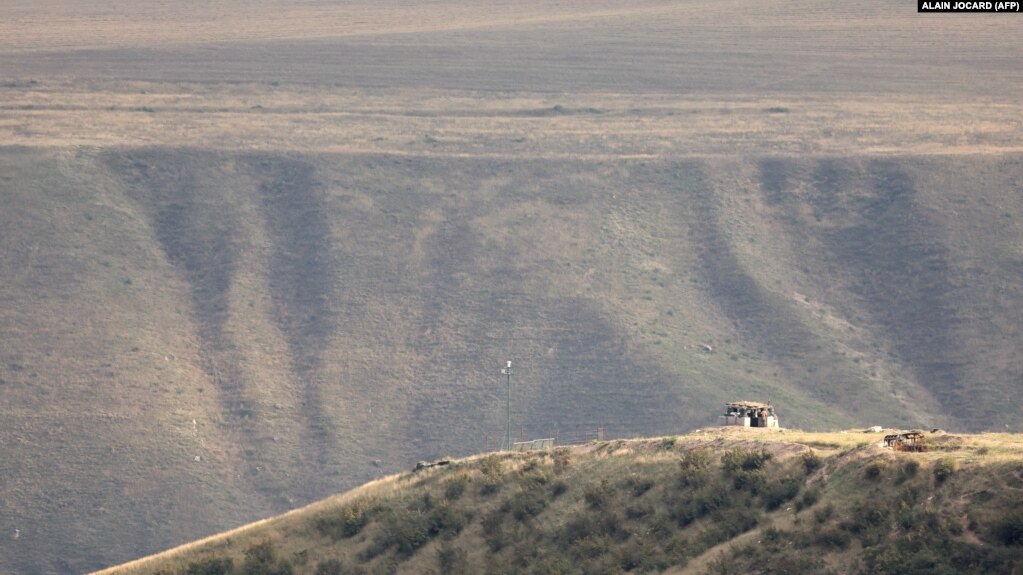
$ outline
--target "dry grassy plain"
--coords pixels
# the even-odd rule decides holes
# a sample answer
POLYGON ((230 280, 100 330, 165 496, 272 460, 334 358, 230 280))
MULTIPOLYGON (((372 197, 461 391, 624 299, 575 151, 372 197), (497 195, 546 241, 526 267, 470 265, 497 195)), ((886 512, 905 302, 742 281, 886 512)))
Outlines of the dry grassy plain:
POLYGON ((10 0, 0 23, 0 572, 74 573, 109 565, 312 501, 432 456, 472 453, 493 444, 503 428, 499 363, 510 356, 520 366, 514 417, 530 438, 602 425, 621 436, 675 433, 706 424, 726 398, 772 398, 788 423, 814 429, 873 424, 1019 430, 1023 281, 1023 122, 1017 21, 1000 16, 923 16, 895 3, 765 2, 453 2, 81 2, 10 0))

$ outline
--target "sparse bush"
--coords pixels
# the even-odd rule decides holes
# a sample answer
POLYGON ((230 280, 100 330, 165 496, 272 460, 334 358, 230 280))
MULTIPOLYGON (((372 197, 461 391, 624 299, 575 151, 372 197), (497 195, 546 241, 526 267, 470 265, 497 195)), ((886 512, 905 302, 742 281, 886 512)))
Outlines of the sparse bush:
POLYGON ((558 539, 571 546, 584 539, 596 540, 600 538, 605 538, 621 542, 627 539, 632 533, 623 525, 622 520, 615 512, 601 511, 597 513, 583 514, 570 519, 565 524, 558 539))
POLYGON ((673 450, 677 442, 678 437, 674 436, 667 436, 662 439, 661 444, 662 449, 668 451, 673 450))
POLYGON ((868 498, 854 508, 851 514, 851 520, 843 523, 843 528, 853 533, 862 535, 870 530, 871 528, 880 526, 886 523, 890 511, 888 507, 889 503, 879 498, 868 498))
POLYGON ((492 553, 496 553, 502 550, 505 546, 509 544, 509 538, 503 526, 503 514, 495 512, 484 517, 482 524, 484 534, 484 538, 492 553))
POLYGON ((430 531, 429 518, 423 513, 407 512, 394 516, 388 527, 387 535, 402 555, 410 555, 428 542, 430 538, 430 531))
POLYGON ((597 485, 593 485, 584 492, 584 498, 589 507, 594 509, 607 507, 614 493, 614 488, 606 478, 600 481, 597 485))
POLYGON ((556 475, 560 475, 570 467, 571 463, 571 452, 569 448, 558 448, 553 451, 552 455, 554 464, 554 472, 556 475))
POLYGON ((880 479, 887 466, 886 462, 878 459, 870 462, 864 469, 864 477, 869 480, 876 481, 880 479))
POLYGON ((436 504, 428 497, 424 497, 405 508, 395 510, 385 516, 381 532, 374 538, 373 542, 360 553, 360 560, 368 561, 395 547, 400 555, 407 556, 411 555, 437 535, 454 535, 461 531, 471 518, 465 511, 456 509, 447 503, 436 504))
POLYGON ((275 548, 270 540, 264 540, 251 546, 244 552, 245 558, 241 570, 241 575, 291 575, 293 569, 288 561, 278 558, 275 548))
POLYGON ((834 508, 832 504, 828 504, 821 507, 814 511, 814 519, 818 524, 822 524, 826 522, 833 516, 834 512, 834 508))
POLYGON ((491 454, 484 457, 480 460, 478 465, 481 472, 484 476, 501 478, 504 472, 504 467, 500 457, 495 454, 491 454))
POLYGON ((633 496, 640 497, 648 491, 654 486, 654 482, 652 478, 645 476, 630 475, 625 481, 625 485, 631 492, 633 496))
POLYGON ((732 472, 733 485, 734 489, 747 491, 754 495, 758 494, 764 489, 766 482, 766 478, 764 472, 758 469, 752 470, 739 469, 732 472))
POLYGON ((501 486, 504 472, 504 467, 499 457, 495 455, 489 455, 480 460, 479 467, 482 475, 482 479, 480 493, 484 495, 489 495, 498 492, 501 486))
POLYGON ((796 501, 795 505, 797 512, 813 506, 819 499, 821 494, 819 489, 815 488, 811 488, 804 491, 801 497, 796 501))
POLYGON ((1016 546, 1023 545, 1023 510, 1017 510, 1007 514, 994 523, 991 529, 992 533, 999 542, 1007 546, 1016 546))
POLYGON ((519 475, 519 484, 524 489, 537 489, 549 483, 551 479, 551 474, 548 470, 535 466, 532 468, 522 470, 519 475))
POLYGON ((571 546, 571 551, 574 556, 581 558, 596 558, 604 555, 608 553, 611 547, 610 542, 606 537, 599 535, 588 535, 574 541, 571 546))
POLYGON ((788 477, 776 482, 769 483, 763 491, 762 495, 765 507, 771 511, 775 510, 785 503, 795 498, 798 494, 802 485, 802 481, 793 477, 788 477))
POLYGON ((190 563, 186 568, 185 575, 228 575, 232 572, 233 566, 233 559, 225 557, 209 557, 190 563))
POLYGON ((568 483, 560 479, 555 481, 551 485, 551 493, 552 497, 556 498, 568 491, 569 486, 568 483))
POLYGON ((442 535, 449 536, 458 535, 470 521, 470 515, 465 511, 444 503, 435 507, 429 512, 428 519, 428 535, 433 536, 442 535))
POLYGON ((709 450, 701 449, 684 452, 679 461, 679 485, 683 488, 699 488, 706 484, 709 479, 709 468, 712 458, 709 450))
POLYGON ((726 473, 733 474, 740 470, 749 471, 753 471, 761 469, 765 463, 774 457, 772 453, 764 449, 756 450, 735 449, 726 452, 721 459, 723 467, 726 473))
POLYGON ((317 564, 315 575, 342 575, 344 571, 344 567, 340 560, 336 559, 328 559, 317 564))
POLYGON ((359 533, 368 521, 366 505, 361 502, 355 502, 334 513, 319 518, 315 523, 316 529, 322 534, 330 537, 335 541, 346 538, 350 538, 359 533))
POLYGON ((757 526, 759 522, 759 515, 756 509, 741 505, 720 510, 713 515, 710 527, 700 534, 699 541, 705 550, 715 546, 720 543, 728 540, 757 526))
POLYGON ((458 500, 463 494, 467 486, 470 481, 470 477, 464 471, 451 476, 445 481, 444 488, 445 497, 450 501, 458 500))
POLYGON ((846 531, 832 527, 818 530, 814 539, 814 544, 818 547, 826 549, 843 550, 847 549, 851 543, 853 537, 846 531))
POLYGON ((618 567, 627 572, 636 570, 645 571, 656 568, 657 562, 666 565, 659 549, 645 543, 641 540, 633 539, 620 547, 618 554, 618 567))
POLYGON ((627 518, 632 519, 639 519, 650 516, 654 514, 654 508, 650 505, 639 504, 632 506, 626 508, 625 513, 627 518))
POLYGON ((896 482, 901 483, 907 480, 916 476, 918 472, 920 465, 918 461, 914 459, 906 459, 903 463, 899 470, 899 475, 896 482))
POLYGON ((501 510, 505 512, 510 512, 513 517, 519 521, 524 521, 540 514, 547 507, 547 500, 544 491, 534 489, 530 490, 520 489, 510 498, 502 504, 501 510))
POLYGON ((823 465, 823 462, 814 450, 805 451, 801 456, 801 460, 805 471, 808 474, 812 473, 818 469, 823 465))
POLYGON ((460 547, 449 545, 442 545, 437 551, 437 556, 440 572, 446 575, 465 575, 471 573, 468 562, 466 551, 460 547))
POLYGON ((951 458, 945 458, 936 462, 933 469, 933 474, 937 483, 941 484, 951 477, 958 469, 958 462, 951 458))
POLYGON ((694 521, 720 509, 731 507, 737 503, 737 496, 735 492, 726 490, 714 485, 708 485, 685 496, 674 498, 668 501, 670 517, 675 521, 679 527, 686 527, 694 521))

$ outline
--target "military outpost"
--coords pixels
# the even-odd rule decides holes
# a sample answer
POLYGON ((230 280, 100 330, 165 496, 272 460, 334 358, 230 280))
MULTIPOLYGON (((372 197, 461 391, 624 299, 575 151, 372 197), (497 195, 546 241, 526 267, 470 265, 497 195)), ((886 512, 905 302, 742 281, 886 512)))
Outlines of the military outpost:
POLYGON ((726 403, 724 415, 719 416, 719 424, 724 426, 779 428, 779 419, 776 412, 771 404, 747 401, 726 403))

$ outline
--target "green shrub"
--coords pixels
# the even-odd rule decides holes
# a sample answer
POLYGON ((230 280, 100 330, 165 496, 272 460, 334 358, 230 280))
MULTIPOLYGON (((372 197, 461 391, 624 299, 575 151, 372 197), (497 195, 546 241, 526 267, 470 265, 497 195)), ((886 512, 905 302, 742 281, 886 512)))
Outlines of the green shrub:
POLYGON ((778 481, 769 483, 763 491, 762 496, 765 507, 771 511, 778 509, 782 505, 795 498, 798 494, 802 485, 802 481, 794 477, 787 477, 778 481))
POLYGON ((493 494, 500 490, 502 483, 504 472, 504 467, 499 457, 495 455, 489 455, 480 460, 479 466, 482 476, 480 492, 483 496, 493 494))
POLYGON ((879 527, 886 523, 890 512, 889 503, 878 498, 868 498, 851 510, 851 519, 843 524, 843 527, 850 532, 862 535, 875 527, 879 527))
POLYGON ((428 516, 421 514, 407 513, 400 516, 390 524, 388 534, 400 553, 404 555, 410 555, 428 542, 430 538, 430 528, 428 516))
POLYGON ((938 484, 943 483, 958 471, 958 462, 951 458, 943 458, 935 463, 933 470, 933 474, 938 484))
POLYGON ((519 485, 524 489, 537 489, 549 483, 551 479, 551 473, 545 469, 537 467, 527 469, 523 469, 519 474, 519 485))
POLYGON ((823 466, 823 462, 814 450, 810 450, 805 452, 801 456, 801 460, 805 471, 808 475, 823 466))
POLYGON ((654 486, 654 482, 652 478, 645 476, 630 475, 625 481, 626 488, 630 490, 633 496, 640 497, 648 491, 654 486))
POLYGON ((819 547, 830 550, 845 550, 851 545, 852 538, 848 531, 832 527, 819 530, 815 533, 814 544, 819 547))
POLYGON ((570 548, 571 554, 577 558, 596 558, 607 554, 611 548, 611 543, 607 537, 600 535, 587 535, 587 536, 575 539, 570 548))
POLYGON ((554 465, 554 472, 556 475, 560 475, 566 471, 571 465, 571 450, 568 448, 557 448, 552 453, 554 465))
POLYGON ((639 519, 653 515, 655 511, 652 505, 637 504, 626 508, 625 513, 626 517, 630 519, 639 519))
POLYGON ((466 575, 471 573, 466 551, 460 547, 449 545, 443 545, 437 549, 437 556, 440 572, 446 575, 466 575))
POLYGON ((435 536, 439 535, 452 536, 456 535, 461 532, 471 519, 470 514, 464 510, 458 509, 446 503, 444 503, 431 509, 428 516, 427 524, 428 526, 427 531, 430 536, 435 536))
POLYGON ((722 455, 721 461, 724 469, 727 474, 733 474, 740 470, 749 471, 753 471, 761 469, 765 463, 774 457, 772 453, 764 449, 755 450, 737 449, 728 451, 722 455))
POLYGON ((662 449, 669 451, 674 449, 678 438, 675 436, 667 436, 662 439, 661 444, 662 449))
POLYGON ((251 545, 244 553, 245 558, 240 571, 241 575, 291 575, 293 569, 288 561, 278 558, 274 546, 270 540, 265 540, 251 545))
POLYGON ((814 511, 814 519, 818 524, 822 524, 828 521, 834 514, 834 508, 832 504, 828 504, 814 511))
POLYGON ((450 501, 458 500, 463 494, 467 486, 470 481, 470 477, 465 472, 459 472, 446 479, 444 486, 444 497, 450 501))
POLYGON ((317 530, 322 534, 330 537, 335 541, 346 538, 350 538, 359 533, 368 521, 366 505, 361 502, 356 502, 342 508, 338 512, 328 514, 318 519, 314 524, 317 530))
POLYGON ((618 549, 617 558, 618 567, 627 572, 637 570, 642 572, 654 569, 661 570, 668 566, 663 555, 657 547, 647 544, 642 540, 632 539, 618 549))
POLYGON ((741 468, 732 472, 733 485, 734 489, 747 491, 754 495, 759 493, 764 489, 766 482, 766 477, 763 471, 758 469, 748 470, 741 468))
POLYGON ((568 491, 569 486, 568 483, 560 479, 555 481, 551 485, 551 493, 552 497, 556 498, 568 491))
POLYGON ((209 557, 190 563, 184 571, 185 575, 228 575, 232 572, 233 566, 233 559, 225 557, 209 557))
POLYGON ((991 529, 992 533, 999 542, 1007 546, 1016 546, 1023 545, 1023 511, 1017 510, 1005 515, 995 522, 991 529))
POLYGON ((882 460, 874 460, 867 465, 864 469, 864 477, 869 480, 878 482, 887 466, 886 462, 882 460))
POLYGON ((407 557, 413 554, 433 537, 442 534, 457 534, 468 522, 468 516, 463 512, 452 509, 447 503, 435 506, 430 498, 425 497, 405 508, 392 511, 384 517, 382 529, 370 544, 359 553, 360 560, 368 561, 384 553, 391 548, 396 548, 399 554, 407 557))
POLYGON ((588 506, 595 509, 600 508, 606 508, 610 502, 615 490, 606 478, 601 480, 598 484, 592 486, 585 490, 584 494, 584 498, 588 506))
POLYGON ((683 453, 679 462, 679 484, 680 488, 693 489, 706 485, 710 477, 709 468, 712 458, 710 451, 703 449, 699 449, 683 453))
POLYGON ((675 497, 667 501, 670 517, 677 522, 678 527, 686 527, 694 521, 710 514, 718 510, 728 508, 741 503, 738 499, 744 499, 734 492, 723 489, 715 485, 709 485, 681 497, 675 497))
POLYGON ((759 522, 759 514, 756 509, 746 506, 737 506, 717 511, 711 517, 710 526, 700 535, 698 539, 704 550, 708 549, 756 527, 759 522))
POLYGON ((342 575, 344 572, 344 567, 340 560, 336 559, 328 559, 317 564, 315 575, 342 575))
POLYGON ((705 469, 709 467, 712 461, 712 454, 710 450, 701 448, 688 451, 681 455, 679 463, 682 469, 705 469))
POLYGON ((920 467, 920 463, 915 459, 907 459, 902 464, 899 470, 899 474, 897 478, 897 483, 902 483, 916 476, 920 467))
POLYGON ((499 509, 494 509, 488 513, 482 518, 481 523, 484 538, 493 553, 498 552, 506 546, 512 543, 510 535, 504 528, 504 522, 506 514, 499 509))
POLYGON ((484 457, 480 460, 478 465, 481 472, 484 477, 488 477, 500 479, 504 473, 504 467, 500 457, 494 454, 491 454, 484 457))
POLYGON ((545 492, 540 490, 528 490, 520 489, 502 504, 500 508, 503 512, 510 513, 517 521, 524 521, 540 514, 547 506, 547 501, 545 492))
POLYGON ((795 505, 797 512, 813 506, 819 500, 821 493, 818 488, 811 488, 804 491, 801 497, 796 501, 795 505))

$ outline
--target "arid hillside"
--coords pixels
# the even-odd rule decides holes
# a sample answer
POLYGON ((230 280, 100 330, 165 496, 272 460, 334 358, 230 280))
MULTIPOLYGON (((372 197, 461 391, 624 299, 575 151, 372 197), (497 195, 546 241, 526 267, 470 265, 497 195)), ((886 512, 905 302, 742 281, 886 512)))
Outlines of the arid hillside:
POLYGON ((704 574, 750 573, 827 574, 1016 573, 1023 564, 1023 522, 1020 436, 1005 434, 970 436, 925 433, 926 452, 895 452, 882 446, 882 432, 799 433, 734 429, 698 431, 687 436, 590 442, 587 446, 521 453, 502 452, 452 461, 391 476, 287 514, 247 526, 104 571, 96 575, 221 575, 421 573, 704 574))
POLYGON ((747 3, 729 2, 465 2, 99 2, 15 1, 0 26, 0 573, 77 573, 104 567, 314 501, 429 458, 494 450, 504 437, 506 385, 499 368, 513 359, 512 410, 514 438, 555 437, 567 441, 677 433, 711 424, 726 399, 771 400, 786 426, 813 429, 869 424, 1020 431, 1023 282, 1023 122, 1017 95, 1023 81, 1012 20, 991 16, 926 16, 880 1, 840 8, 824 1, 747 3))

